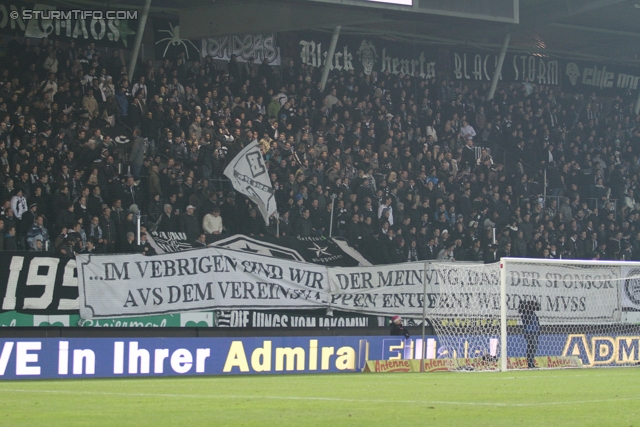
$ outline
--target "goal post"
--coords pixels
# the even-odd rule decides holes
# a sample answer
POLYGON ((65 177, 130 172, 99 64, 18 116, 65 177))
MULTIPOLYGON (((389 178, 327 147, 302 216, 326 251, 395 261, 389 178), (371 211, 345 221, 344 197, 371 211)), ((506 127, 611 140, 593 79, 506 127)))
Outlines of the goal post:
POLYGON ((505 266, 502 260, 500 262, 500 349, 501 347, 500 368, 501 371, 506 371, 508 366, 507 335, 507 308, 506 299, 507 293, 506 288, 507 278, 505 266))
POLYGON ((446 271, 439 278, 436 303, 427 316, 434 328, 438 343, 438 358, 446 359, 450 370, 493 370, 565 368, 574 367, 640 366, 640 262, 502 258, 498 264, 458 264, 453 269, 442 264, 431 264, 431 268, 446 271))

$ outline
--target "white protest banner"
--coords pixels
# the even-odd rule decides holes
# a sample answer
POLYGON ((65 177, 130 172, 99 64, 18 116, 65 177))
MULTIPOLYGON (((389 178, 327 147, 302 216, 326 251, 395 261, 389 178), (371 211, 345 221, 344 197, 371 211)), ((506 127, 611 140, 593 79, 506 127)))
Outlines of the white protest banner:
POLYGON ((411 317, 421 317, 423 313, 423 301, 426 293, 426 316, 445 310, 449 315, 455 314, 455 307, 469 305, 470 293, 479 285, 499 290, 499 271, 496 266, 489 266, 482 264, 442 262, 417 262, 362 268, 329 268, 329 280, 332 295, 331 304, 336 309, 381 315, 401 315, 411 317), (426 292, 422 282, 426 276, 426 292))
MULTIPOLYGON (((500 318, 500 265, 444 262, 409 263, 369 267, 328 267, 287 260, 275 259, 241 251, 211 247, 204 249, 151 257, 125 255, 113 256, 79 255, 77 259, 81 315, 84 319, 170 313, 208 309, 311 309, 328 308, 373 315, 401 315, 417 318, 422 316, 426 296, 426 317, 500 318)), ((537 299, 541 308, 537 314, 543 324, 597 324, 619 321, 621 308, 637 309, 637 281, 640 271, 626 267, 624 281, 620 265, 584 265, 516 259, 506 261, 507 313, 510 318, 517 318, 520 301, 537 299)))
POLYGON ((157 314, 209 309, 242 308, 273 309, 298 308, 322 308, 328 306, 329 292, 326 267, 265 257, 248 253, 210 247, 199 250, 148 257, 141 255, 119 255, 113 256, 77 255, 81 318, 85 319, 157 314))
MULTIPOLYGON (((510 318, 517 318, 520 301, 534 298, 540 302, 541 310, 537 313, 542 323, 571 323, 586 324, 615 321, 619 320, 620 306, 619 287, 621 283, 620 266, 605 265, 591 266, 547 263, 543 264, 520 262, 516 259, 507 263, 507 313, 510 318)), ((365 268, 329 268, 329 281, 331 288, 331 307, 342 310, 382 315, 402 315, 410 317, 421 317, 423 309, 423 287, 424 263, 407 263, 365 268)), ((482 264, 439 262, 426 262, 426 317, 461 317, 494 318, 500 315, 500 275, 499 264, 482 264)))
MULTIPOLYGON (((584 264, 565 262, 558 260, 527 260, 516 258, 509 258, 505 261, 507 288, 507 315, 514 318, 519 316, 518 308, 521 301, 535 299, 540 303, 541 310, 536 313, 542 324, 555 324, 559 323, 576 324, 597 324, 620 321, 620 299, 619 290, 622 283, 621 266, 609 264, 584 264)), ((494 298, 493 306, 499 308, 499 296, 494 298)), ((477 300, 483 303, 476 306, 482 308, 486 300, 478 297, 477 300)), ((471 310, 475 311, 475 306, 471 306, 471 310)))
POLYGON ((228 177, 236 190, 247 196, 250 200, 256 204, 262 214, 266 224, 269 225, 269 216, 277 210, 273 187, 259 146, 257 142, 253 142, 247 146, 239 153, 234 157, 224 171, 224 175, 228 177))
MULTIPOLYGON (((424 262, 368 267, 329 268, 329 282, 331 289, 331 306, 336 309, 382 315, 399 315, 422 317, 422 312, 424 287, 423 286, 424 262)), ((428 297, 435 303, 436 296, 429 291, 428 297)))

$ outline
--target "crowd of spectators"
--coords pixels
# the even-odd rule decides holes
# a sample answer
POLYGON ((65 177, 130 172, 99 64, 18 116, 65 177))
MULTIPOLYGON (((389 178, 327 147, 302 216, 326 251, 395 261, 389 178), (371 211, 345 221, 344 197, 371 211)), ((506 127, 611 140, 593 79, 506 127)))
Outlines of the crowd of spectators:
POLYGON ((134 237, 136 211, 141 210, 146 230, 184 233, 189 242, 199 247, 227 235, 240 233, 252 236, 341 236, 377 264, 431 259, 493 262, 502 256, 591 259, 640 259, 640 211, 637 206, 640 139, 640 128, 631 93, 600 100, 595 93, 566 93, 555 87, 529 83, 501 85, 494 99, 487 100, 488 87, 470 87, 458 82, 400 74, 333 71, 324 91, 320 83, 321 70, 288 60, 279 71, 265 62, 239 62, 235 56, 222 66, 211 58, 187 62, 184 56, 139 65, 133 82, 129 82, 121 51, 42 40, 12 39, 4 47, 0 70, 0 249, 46 251, 68 256, 81 252, 153 252, 144 238, 139 246, 134 237), (222 172, 232 157, 252 141, 261 145, 279 206, 267 225, 253 204, 226 184, 222 172))

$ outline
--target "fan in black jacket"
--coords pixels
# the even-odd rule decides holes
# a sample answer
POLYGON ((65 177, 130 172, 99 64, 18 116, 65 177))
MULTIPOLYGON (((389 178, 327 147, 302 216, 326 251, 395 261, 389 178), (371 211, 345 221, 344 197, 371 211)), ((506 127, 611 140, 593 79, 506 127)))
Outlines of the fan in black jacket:
POLYGON ((403 336, 407 339, 411 338, 410 337, 410 334, 406 328, 402 325, 402 321, 401 317, 396 315, 392 317, 390 335, 395 336, 403 336))

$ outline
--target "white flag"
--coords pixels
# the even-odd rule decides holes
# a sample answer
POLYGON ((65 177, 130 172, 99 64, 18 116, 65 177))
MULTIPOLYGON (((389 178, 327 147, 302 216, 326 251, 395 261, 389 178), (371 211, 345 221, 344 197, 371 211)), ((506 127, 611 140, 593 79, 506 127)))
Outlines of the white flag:
POLYGON ((277 208, 272 184, 258 143, 254 142, 247 146, 238 154, 233 159, 224 171, 224 175, 229 178, 235 190, 245 195, 257 205, 265 220, 266 225, 269 225, 269 218, 271 214, 275 212, 277 208))

